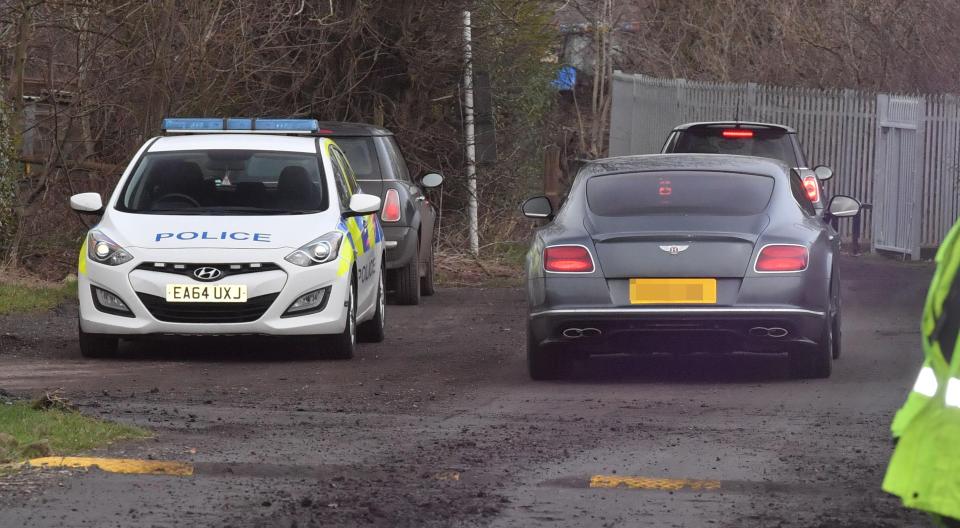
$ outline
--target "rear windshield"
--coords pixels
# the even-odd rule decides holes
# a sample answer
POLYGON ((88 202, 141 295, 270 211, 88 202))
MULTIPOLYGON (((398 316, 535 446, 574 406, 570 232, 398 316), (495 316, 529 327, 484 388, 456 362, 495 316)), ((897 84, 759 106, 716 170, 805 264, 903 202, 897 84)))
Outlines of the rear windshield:
POLYGON ((369 137, 338 137, 334 139, 337 145, 342 149, 348 160, 358 179, 367 180, 376 180, 381 179, 381 175, 378 158, 376 152, 373 138, 369 137))
MULTIPOLYGON (((751 137, 724 137, 724 131, 729 131, 732 127, 697 127, 678 132, 679 135, 670 153, 693 153, 724 154, 754 156, 774 159, 782 161, 791 167, 799 167, 791 139, 785 130, 771 128, 735 129, 742 135, 751 137)), ((738 136, 738 134, 728 132, 728 135, 738 136)))
POLYGON ((604 216, 681 215, 755 215, 765 210, 771 198, 774 185, 773 177, 737 173, 672 171, 632 173, 596 176, 587 181, 586 191, 589 208, 594 214, 604 216))
POLYGON ((193 214, 244 215, 289 214, 302 214, 324 211, 328 203, 322 169, 318 156, 314 154, 236 150, 209 150, 203 151, 152 153, 144 155, 126 184, 117 208, 125 212, 186 215, 193 214))

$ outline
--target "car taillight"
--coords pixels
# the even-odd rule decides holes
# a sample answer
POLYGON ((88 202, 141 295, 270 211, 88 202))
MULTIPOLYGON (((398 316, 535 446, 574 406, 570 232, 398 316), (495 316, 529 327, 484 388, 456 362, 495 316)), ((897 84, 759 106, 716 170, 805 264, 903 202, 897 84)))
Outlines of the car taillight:
POLYGON ((386 193, 381 214, 381 221, 388 222, 395 222, 400 220, 401 212, 400 200, 398 191, 394 189, 389 189, 386 193))
POLYGON ((801 271, 806 269, 808 262, 808 251, 806 247, 794 245, 767 245, 761 251, 757 259, 755 270, 761 272, 784 272, 801 271))
POLYGON ((544 251, 544 267, 546 271, 569 273, 588 273, 594 271, 594 266, 592 258, 588 250, 584 246, 567 245, 565 246, 557 246, 547 247, 544 251))
POLYGON ((814 203, 818 202, 820 198, 819 193, 819 184, 817 178, 814 176, 807 176, 803 178, 803 183, 807 198, 814 203))
POLYGON ((754 137, 754 133, 752 130, 736 129, 726 129, 722 131, 722 137, 732 139, 745 139, 754 137))

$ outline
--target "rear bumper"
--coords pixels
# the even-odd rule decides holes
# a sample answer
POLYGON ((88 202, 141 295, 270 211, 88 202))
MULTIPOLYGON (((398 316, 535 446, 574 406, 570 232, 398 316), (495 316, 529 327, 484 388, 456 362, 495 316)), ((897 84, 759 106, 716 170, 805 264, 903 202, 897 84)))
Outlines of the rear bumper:
POLYGON ((384 236, 386 241, 386 256, 385 261, 387 269, 395 269, 404 267, 414 258, 417 252, 418 242, 418 232, 411 227, 383 225, 384 236))
POLYGON ((757 352, 781 353, 814 345, 822 338, 826 321, 826 313, 794 307, 769 306, 745 307, 646 307, 568 308, 544 310, 531 313, 528 320, 532 339, 540 345, 565 344, 587 353, 702 353, 757 352))

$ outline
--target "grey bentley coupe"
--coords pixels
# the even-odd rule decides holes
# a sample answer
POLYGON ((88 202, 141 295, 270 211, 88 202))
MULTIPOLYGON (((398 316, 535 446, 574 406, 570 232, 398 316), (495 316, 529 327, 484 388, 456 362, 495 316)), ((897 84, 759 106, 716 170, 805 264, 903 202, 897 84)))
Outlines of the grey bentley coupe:
POLYGON ((824 378, 830 376, 832 359, 839 357, 841 308, 838 267, 839 237, 828 222, 833 218, 859 215, 860 202, 848 196, 834 196, 820 215, 807 197, 800 175, 781 161, 754 157, 725 155, 670 154, 621 157, 591 161, 580 170, 563 205, 555 212, 546 196, 531 198, 521 206, 525 216, 551 220, 537 231, 526 259, 528 305, 527 346, 529 373, 534 380, 558 378, 568 357, 610 354, 749 352, 788 354, 794 376, 824 378))

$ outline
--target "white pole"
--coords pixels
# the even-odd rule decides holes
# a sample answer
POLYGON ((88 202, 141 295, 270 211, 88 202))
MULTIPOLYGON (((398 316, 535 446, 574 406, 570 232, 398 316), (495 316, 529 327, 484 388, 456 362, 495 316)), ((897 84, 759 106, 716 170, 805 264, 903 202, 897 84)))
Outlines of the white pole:
POLYGON ((479 250, 478 227, 478 213, 476 175, 476 162, 474 116, 474 101, 473 84, 471 15, 470 11, 464 11, 463 17, 464 31, 464 58, 465 62, 464 81, 464 89, 465 109, 464 113, 466 152, 466 168, 468 184, 469 237, 470 251, 474 256, 478 256, 479 250))

